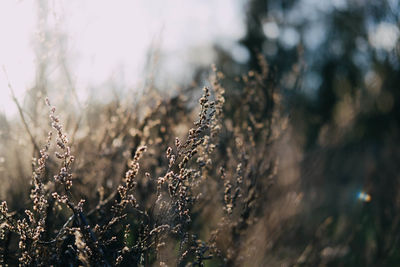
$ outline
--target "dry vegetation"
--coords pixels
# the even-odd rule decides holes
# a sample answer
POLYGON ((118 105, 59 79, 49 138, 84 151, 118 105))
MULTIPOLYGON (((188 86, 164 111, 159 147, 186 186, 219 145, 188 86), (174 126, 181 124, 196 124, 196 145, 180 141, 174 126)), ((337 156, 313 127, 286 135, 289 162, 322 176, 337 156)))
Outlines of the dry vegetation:
MULTIPOLYGON (((187 266, 220 266, 262 265, 275 262, 270 252, 279 234, 281 217, 294 211, 283 212, 281 208, 290 209, 288 202, 298 202, 298 196, 290 194, 291 200, 282 196, 293 183, 290 179, 276 184, 279 156, 275 147, 284 138, 288 120, 282 117, 279 92, 272 81, 266 62, 260 57, 261 72, 252 71, 238 80, 238 90, 223 88, 224 75, 215 69, 210 77, 210 87, 205 87, 197 105, 193 104, 193 97, 181 94, 167 98, 154 90, 149 90, 133 103, 115 101, 106 105, 89 105, 80 116, 72 116, 65 120, 46 99, 46 105, 37 104, 34 109, 39 122, 18 131, 25 148, 18 146, 5 156, 11 163, 2 173, 2 183, 11 185, 3 188, 1 209, 0 264, 90 266, 187 266), (28 143, 32 147, 34 156, 29 187, 26 171, 29 167, 23 160, 29 153, 28 143), (43 118, 44 112, 50 115, 51 128, 43 118), (44 132, 51 130, 46 141, 44 132)), ((11 140, 10 136, 21 126, 9 124, 4 120, 2 145, 11 140)), ((21 117, 26 120, 26 113, 22 112, 21 117)), ((289 177, 295 174, 286 173, 289 177)))

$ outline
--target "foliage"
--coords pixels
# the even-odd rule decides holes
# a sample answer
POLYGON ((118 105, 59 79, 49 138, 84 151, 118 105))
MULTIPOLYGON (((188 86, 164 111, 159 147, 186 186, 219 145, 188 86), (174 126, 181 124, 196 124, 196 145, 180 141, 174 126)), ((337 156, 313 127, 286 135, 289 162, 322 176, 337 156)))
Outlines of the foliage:
POLYGON ((269 189, 274 183, 277 171, 277 157, 271 147, 280 138, 284 125, 280 114, 279 93, 268 82, 268 67, 264 62, 262 72, 252 72, 242 77, 243 90, 229 92, 225 101, 225 90, 221 84, 223 74, 215 70, 210 80, 211 86, 205 88, 196 108, 181 94, 166 100, 154 91, 149 92, 132 108, 132 104, 111 103, 109 107, 93 107, 103 120, 93 120, 88 133, 71 144, 55 108, 46 99, 53 131, 49 132, 47 141, 39 152, 40 158, 33 162, 29 205, 12 203, 17 211, 9 210, 7 202, 1 202, 2 234, 1 250, 2 264, 45 265, 94 265, 98 266, 123 265, 173 265, 184 266, 188 264, 202 266, 207 262, 232 266, 249 261, 251 253, 243 248, 259 219, 264 219, 269 189), (141 112, 147 104, 152 108, 146 113, 141 112))

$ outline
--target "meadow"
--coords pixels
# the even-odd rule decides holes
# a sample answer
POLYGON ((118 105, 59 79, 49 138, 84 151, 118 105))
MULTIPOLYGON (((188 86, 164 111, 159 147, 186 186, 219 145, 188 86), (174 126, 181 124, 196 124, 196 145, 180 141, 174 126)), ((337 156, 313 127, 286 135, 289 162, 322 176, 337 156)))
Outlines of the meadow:
MULTIPOLYGON (((2 133, 2 145, 9 148, 6 161, 7 168, 3 169, 1 214, 1 237, 0 252, 2 265, 51 266, 154 266, 236 266, 263 265, 275 259, 268 252, 279 235, 280 222, 291 215, 301 195, 292 192, 292 201, 288 204, 286 193, 291 182, 276 183, 280 166, 277 146, 283 143, 288 127, 288 119, 282 113, 280 92, 274 83, 266 61, 260 56, 260 71, 251 71, 236 80, 238 90, 224 88, 224 75, 214 67, 210 74, 209 85, 168 96, 151 87, 139 97, 129 101, 112 101, 107 104, 90 104, 79 114, 58 111, 46 96, 39 94, 39 101, 34 103, 36 127, 31 126, 17 99, 22 124, 4 121, 6 133, 2 133), (279 211, 282 204, 287 211, 279 211)), ((72 91, 68 100, 74 101, 72 91)))

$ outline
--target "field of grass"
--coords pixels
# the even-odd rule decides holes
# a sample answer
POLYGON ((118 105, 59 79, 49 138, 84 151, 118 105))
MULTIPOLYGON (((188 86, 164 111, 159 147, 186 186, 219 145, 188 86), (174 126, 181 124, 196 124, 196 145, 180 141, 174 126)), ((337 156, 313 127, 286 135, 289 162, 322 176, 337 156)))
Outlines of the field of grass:
POLYGON ((282 221, 287 221, 296 211, 301 195, 293 191, 295 175, 286 170, 286 178, 277 184, 280 163, 277 146, 283 146, 288 132, 288 119, 281 113, 280 94, 273 82, 266 63, 260 58, 261 71, 245 74, 237 82, 237 89, 223 88, 224 75, 215 69, 210 76, 209 86, 195 89, 168 97, 151 88, 134 101, 116 101, 106 104, 89 104, 79 115, 60 113, 43 94, 34 107, 35 114, 20 113, 23 123, 11 123, 3 119, 2 148, 7 148, 1 178, 2 190, 1 219, 0 264, 87 266, 184 266, 188 265, 201 266, 259 266, 275 262, 290 262, 272 253, 275 240, 279 239, 282 221), (27 116, 35 116, 34 126, 29 125, 27 116))

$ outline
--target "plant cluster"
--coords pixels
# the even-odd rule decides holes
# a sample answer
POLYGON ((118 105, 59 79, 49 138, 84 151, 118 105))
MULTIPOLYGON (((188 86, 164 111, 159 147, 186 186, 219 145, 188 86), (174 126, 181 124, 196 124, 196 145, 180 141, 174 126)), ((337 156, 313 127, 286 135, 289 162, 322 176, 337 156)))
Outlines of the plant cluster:
POLYGON ((20 210, 12 211, 4 200, 1 204, 1 219, 0 264, 42 265, 97 266, 177 266, 240 265, 249 260, 252 254, 245 247, 253 233, 253 226, 265 218, 269 189, 274 183, 278 168, 278 161, 272 145, 281 137, 287 123, 281 116, 279 93, 271 82, 267 64, 260 57, 261 72, 251 71, 239 79, 240 90, 225 90, 222 83, 225 76, 214 68, 209 85, 204 88, 198 105, 194 106, 191 99, 181 94, 167 99, 155 91, 147 92, 135 107, 119 102, 111 103, 106 106, 88 108, 86 112, 87 127, 83 127, 81 135, 70 142, 55 108, 46 100, 50 113, 50 121, 53 128, 33 164, 29 203, 20 210), (149 111, 143 111, 147 104, 149 111))

